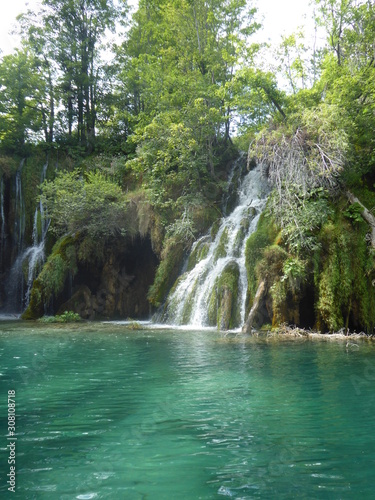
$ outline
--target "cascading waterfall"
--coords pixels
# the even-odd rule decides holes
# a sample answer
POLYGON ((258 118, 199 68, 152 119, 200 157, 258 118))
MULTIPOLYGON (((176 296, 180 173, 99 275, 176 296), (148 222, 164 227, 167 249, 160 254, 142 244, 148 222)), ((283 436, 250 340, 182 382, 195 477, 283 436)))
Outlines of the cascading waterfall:
POLYGON ((235 192, 235 187, 238 187, 238 183, 240 179, 242 171, 244 167, 244 153, 241 153, 240 157, 234 162, 233 166, 230 171, 228 177, 227 185, 227 189, 223 196, 222 203, 222 212, 225 217, 228 213, 228 208, 229 202, 232 197, 234 190, 235 192))
MULTIPOLYGON (((45 241, 50 221, 45 218, 44 209, 41 200, 35 210, 32 235, 32 245, 19 253, 11 269, 8 281, 8 297, 6 309, 10 312, 21 312, 29 303, 31 290, 34 279, 40 270, 45 259, 45 241), (25 269, 27 273, 27 278, 25 284, 25 269)), ((41 177, 41 183, 45 180, 48 163, 43 166, 41 177)), ((16 196, 20 193, 22 196, 21 184, 19 184, 20 191, 16 191, 16 196)), ((25 215, 23 209, 23 227, 24 225, 25 215)), ((21 203, 20 200, 16 203, 21 203)))
POLYGON ((193 327, 215 326, 218 322, 216 313, 218 305, 217 290, 223 277, 231 275, 236 282, 236 303, 231 311, 237 311, 236 315, 235 326, 239 326, 245 322, 245 313, 247 286, 247 278, 245 264, 245 252, 246 240, 256 229, 259 217, 265 206, 269 190, 268 182, 262 175, 259 165, 244 177, 239 189, 239 200, 237 206, 230 215, 224 218, 215 237, 211 238, 210 234, 199 239, 193 246, 190 259, 197 264, 188 265, 188 270, 180 278, 177 285, 168 298, 166 309, 164 315, 164 321, 174 325, 189 325, 193 327))
POLYGON ((14 261, 7 279, 5 288, 6 292, 6 301, 5 310, 12 313, 20 311, 24 292, 23 261, 23 253, 25 230, 25 223, 26 219, 25 208, 22 185, 22 172, 25 160, 22 159, 19 167, 16 172, 14 180, 14 218, 12 236, 12 247, 16 257, 14 261))
POLYGON ((1 248, 0 251, 0 270, 2 269, 4 257, 5 247, 5 226, 6 222, 5 217, 4 202, 5 204, 4 197, 4 182, 3 177, 1 177, 0 186, 0 214, 1 220, 0 241, 1 248))
MULTIPOLYGON (((32 238, 32 246, 26 250, 24 260, 28 259, 28 270, 27 289, 25 297, 25 306, 29 304, 31 290, 33 282, 45 259, 45 241, 50 221, 45 217, 43 204, 39 200, 39 206, 37 206, 35 211, 32 238)), ((42 170, 41 179, 41 183, 43 183, 46 177, 48 162, 46 162, 42 170)))
POLYGON ((25 204, 23 195, 22 184, 22 171, 25 159, 22 159, 19 167, 16 173, 15 178, 15 210, 14 227, 13 236, 17 250, 17 255, 21 255, 20 254, 23 248, 24 239, 25 231, 25 204))

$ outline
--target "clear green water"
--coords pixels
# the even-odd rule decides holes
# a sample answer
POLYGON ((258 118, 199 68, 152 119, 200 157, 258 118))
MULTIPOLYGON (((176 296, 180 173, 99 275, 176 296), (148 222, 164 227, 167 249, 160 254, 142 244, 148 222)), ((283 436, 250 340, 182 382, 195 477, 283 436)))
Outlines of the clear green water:
POLYGON ((92 324, 79 329, 44 329, 19 323, 0 323, 0 498, 7 498, 5 474, 9 471, 6 435, 7 390, 15 389, 17 405, 17 492, 14 498, 31 499, 160 499, 262 498, 266 499, 313 498, 342 499, 374 498, 375 432, 375 348, 366 342, 346 347, 345 342, 259 341, 224 337, 217 332, 149 331, 128 331, 119 326, 92 324))

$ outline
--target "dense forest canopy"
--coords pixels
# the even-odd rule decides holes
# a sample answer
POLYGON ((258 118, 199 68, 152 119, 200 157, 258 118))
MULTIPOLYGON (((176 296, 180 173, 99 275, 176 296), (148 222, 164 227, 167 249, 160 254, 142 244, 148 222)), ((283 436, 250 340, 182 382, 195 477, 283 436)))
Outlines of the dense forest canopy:
MULTIPOLYGON (((372 0, 314 0, 315 27, 326 34, 324 47, 308 46, 301 31, 284 36, 277 50, 270 54, 267 44, 255 43, 253 36, 260 28, 254 3, 246 0, 140 0, 136 12, 131 16, 126 3, 109 0, 43 0, 40 12, 26 12, 19 17, 22 46, 0 60, 0 152, 4 166, 8 157, 26 158, 37 151, 58 152, 69 160, 56 179, 46 180, 41 195, 52 219, 51 229, 58 237, 80 233, 86 242, 97 238, 105 243, 117 234, 152 233, 153 249, 162 258, 158 276, 148 295, 151 302, 159 305, 171 283, 163 275, 170 273, 170 255, 180 255, 220 214, 219 199, 226 187, 226 165, 243 148, 262 165, 274 188, 267 210, 280 232, 279 243, 287 253, 280 257, 280 275, 268 284, 280 320, 283 301, 288 294, 296 298, 305 284, 314 282, 320 294, 315 306, 322 325, 337 330, 355 309, 363 325, 373 322, 368 313, 372 306, 368 283, 374 275, 373 256, 374 239, 366 235, 375 225, 371 210, 375 205, 374 186, 375 72, 375 8, 372 0), (350 251, 359 232, 364 233, 361 262, 354 262, 350 251), (117 43, 106 48, 107 58, 102 58, 107 33, 122 29, 117 43), (98 207, 107 200, 112 205, 98 217, 98 207), (334 314, 328 303, 333 297, 336 303, 334 314), (337 252, 345 256, 346 262, 336 260, 337 252), (323 247, 329 252, 318 263, 323 247)), ((256 279, 250 278, 249 304, 256 291, 256 279)), ((271 251, 264 258, 275 259, 271 251)))

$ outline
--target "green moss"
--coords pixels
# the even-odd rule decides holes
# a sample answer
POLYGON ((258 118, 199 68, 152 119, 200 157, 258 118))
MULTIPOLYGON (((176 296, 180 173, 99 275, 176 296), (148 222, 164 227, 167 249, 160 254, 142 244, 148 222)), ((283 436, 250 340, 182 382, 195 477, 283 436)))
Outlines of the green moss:
POLYGON ((216 262, 219 258, 223 258, 226 257, 227 253, 227 247, 229 239, 228 236, 228 228, 224 228, 220 238, 219 245, 218 245, 214 255, 214 262, 216 262))
POLYGON ((67 323, 78 322, 82 321, 82 319, 79 314, 76 313, 72 311, 65 311, 63 314, 54 316, 44 316, 38 320, 41 322, 44 323, 67 323))
POLYGON ((184 245, 175 238, 171 238, 166 241, 162 254, 162 260, 158 267, 154 282, 150 288, 148 294, 148 299, 154 306, 159 307, 163 302, 172 286, 177 278, 180 271, 184 255, 184 245))
POLYGON ((28 306, 22 315, 22 319, 27 320, 35 320, 43 316, 44 310, 44 299, 43 288, 41 283, 38 278, 34 281, 30 297, 30 301, 28 306))
POLYGON ((246 235, 246 230, 243 226, 242 228, 241 226, 236 235, 234 243, 234 249, 233 253, 235 257, 239 257, 241 252, 242 244, 246 235))
POLYGON ((356 185, 351 188, 351 190, 355 196, 357 196, 360 201, 370 210, 374 209, 375 205, 375 192, 367 186, 365 185, 356 185))
POLYGON ((211 239, 213 240, 215 239, 220 227, 222 220, 220 219, 216 219, 214 223, 212 224, 210 233, 211 235, 211 239))
POLYGON ((213 206, 206 203, 201 204, 196 206, 192 209, 192 218, 194 226, 198 234, 205 234, 212 225, 218 220, 221 221, 218 218, 219 213, 217 208, 213 206))
POLYGON ((266 279, 268 285, 272 285, 277 279, 281 279, 283 275, 283 269, 285 261, 288 257, 288 253, 279 245, 270 245, 263 250, 263 255, 262 259, 257 262, 255 271, 259 282, 261 278, 262 279, 266 279))
POLYGON ((315 301, 315 327, 322 331, 337 331, 341 329, 348 329, 373 333, 375 324, 375 253, 365 237, 370 228, 358 215, 357 206, 348 207, 347 199, 343 197, 330 206, 331 217, 321 228, 316 229, 311 233, 317 243, 313 251, 304 253, 303 258, 294 252, 294 248, 283 248, 280 244, 272 245, 275 240, 276 230, 266 224, 266 218, 262 215, 257 231, 247 240, 246 255, 246 262, 249 284, 249 307, 253 299, 260 279, 266 280, 268 292, 266 300, 269 309, 271 300, 272 307, 273 327, 283 322, 304 323, 304 317, 300 318, 302 299, 308 297, 315 301))
POLYGON ((216 326, 217 324, 218 301, 218 290, 215 282, 215 285, 211 293, 208 303, 208 325, 211 326, 216 326))
POLYGON ((68 275, 74 276, 77 272, 76 251, 75 245, 77 241, 71 236, 66 236, 58 241, 53 248, 52 253, 48 258, 41 272, 33 284, 30 296, 30 302, 28 307, 21 317, 24 319, 36 319, 42 316, 44 311, 44 306, 49 304, 52 298, 62 292, 68 275))
POLYGON ((244 240, 249 230, 251 222, 256 214, 256 210, 252 207, 250 207, 247 212, 247 216, 241 220, 240 227, 236 235, 234 243, 234 256, 239 257, 242 249, 244 240))
POLYGON ((184 304, 184 307, 182 313, 182 324, 189 324, 191 316, 192 310, 194 304, 194 300, 198 284, 198 279, 197 279, 194 284, 191 291, 190 292, 188 297, 184 304))
POLYGON ((322 247, 319 258, 315 257, 314 280, 317 290, 316 310, 317 314, 317 326, 322 330, 336 331, 348 327, 363 329, 368 333, 372 333, 375 325, 375 289, 372 283, 375 278, 375 272, 373 251, 366 242, 367 225, 354 220, 348 221, 347 215, 341 210, 337 209, 334 220, 324 226, 319 234, 322 247))
POLYGON ((259 219, 257 230, 248 238, 246 243, 245 258, 247 272, 248 284, 247 311, 249 310, 252 304, 259 282, 258 278, 259 274, 256 273, 257 264, 264 257, 264 250, 275 242, 278 235, 277 229, 272 220, 263 212, 259 219))
POLYGON ((221 275, 216 280, 208 302, 208 321, 210 326, 217 326, 219 329, 224 330, 231 329, 239 326, 240 318, 240 306, 238 303, 238 290, 239 272, 238 265, 234 262, 229 262, 224 269, 221 275))
POLYGON ((206 258, 209 251, 210 245, 210 241, 208 237, 205 237, 198 241, 196 245, 192 251, 189 256, 187 268, 187 272, 193 269, 196 265, 198 263, 205 258, 206 258))
POLYGON ((0 177, 3 175, 8 178, 12 176, 16 171, 19 166, 19 161, 16 160, 13 156, 1 155, 0 156, 0 177))

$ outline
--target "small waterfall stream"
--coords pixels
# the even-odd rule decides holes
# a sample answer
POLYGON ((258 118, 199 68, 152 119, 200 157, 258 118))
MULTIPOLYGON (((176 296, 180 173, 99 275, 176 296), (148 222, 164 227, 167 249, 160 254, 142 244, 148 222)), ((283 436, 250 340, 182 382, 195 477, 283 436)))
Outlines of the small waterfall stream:
MULTIPOLYGON (((40 271, 45 258, 45 241, 50 221, 44 217, 44 207, 40 201, 34 214, 32 237, 32 245, 24 250, 19 246, 20 250, 9 274, 7 292, 8 298, 6 308, 7 312, 21 312, 29 304, 31 288, 35 278, 40 271)), ((17 227, 23 228, 23 233, 19 232, 23 239, 23 235, 25 228, 25 219, 24 202, 22 196, 22 190, 21 177, 17 171, 16 182, 16 206, 24 208, 19 213, 17 227)), ((45 180, 48 163, 47 161, 42 170, 41 177, 41 183, 45 180)))
POLYGON ((213 326, 217 324, 209 313, 213 301, 217 300, 214 295, 223 273, 231 271, 236 276, 238 293, 236 299, 237 318, 236 326, 242 325, 245 320, 245 313, 247 286, 247 280, 245 264, 245 252, 246 240, 256 229, 260 215, 265 207, 268 194, 270 190, 267 181, 262 175, 260 167, 256 167, 245 176, 240 186, 237 206, 232 213, 224 218, 214 239, 208 234, 197 241, 192 248, 191 259, 197 261, 195 265, 188 265, 188 270, 180 278, 177 285, 168 298, 164 319, 168 323, 175 325, 188 325, 195 327, 213 326))
POLYGON ((0 246, 1 244, 0 253, 0 272, 1 272, 3 264, 4 255, 5 249, 5 226, 6 222, 5 217, 4 202, 5 204, 4 182, 3 176, 1 177, 0 186, 0 215, 1 219, 0 242, 0 246))
POLYGON ((25 230, 25 220, 26 216, 25 211, 25 204, 23 195, 22 184, 22 171, 25 160, 22 159, 19 167, 16 173, 15 178, 15 209, 14 228, 13 235, 15 242, 15 246, 17 249, 17 255, 19 255, 23 249, 25 230))

